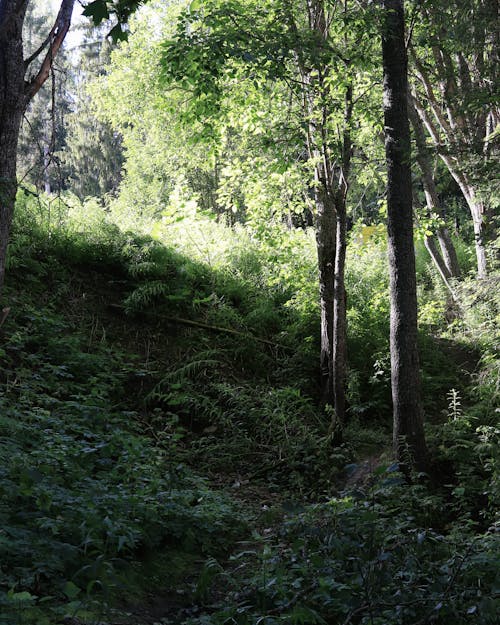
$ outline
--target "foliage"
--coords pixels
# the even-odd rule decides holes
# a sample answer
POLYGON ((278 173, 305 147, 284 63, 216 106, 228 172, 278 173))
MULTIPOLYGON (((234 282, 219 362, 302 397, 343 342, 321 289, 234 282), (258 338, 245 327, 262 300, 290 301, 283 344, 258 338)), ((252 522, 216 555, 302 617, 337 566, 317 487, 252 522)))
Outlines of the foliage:
MULTIPOLYGON (((344 497, 310 507, 303 502, 325 500, 357 471, 356 454, 379 454, 388 444, 389 387, 385 247, 382 227, 352 231, 348 283, 351 419, 344 448, 332 449, 325 424, 315 405, 315 364, 318 350, 314 244, 310 231, 291 231, 281 222, 246 229, 228 227, 194 211, 180 221, 166 219, 142 233, 121 230, 96 200, 83 203, 69 195, 59 201, 20 193, 10 260, 9 298, 13 311, 3 326, 2 463, 2 599, 6 622, 51 622, 59 611, 91 621, 97 607, 112 605, 124 587, 136 595, 145 584, 161 585, 162 574, 153 573, 152 554, 159 552, 172 559, 171 583, 187 590, 186 598, 198 606, 199 618, 180 611, 176 622, 219 623, 231 618, 237 623, 345 621, 416 622, 431 613, 438 621, 493 623, 494 535, 488 531, 498 502, 498 433, 495 423, 495 379, 482 372, 471 392, 455 368, 449 352, 422 329, 430 446, 440 483, 425 485, 417 475, 409 485, 393 469, 349 483, 344 497), (256 532, 227 564, 223 554, 232 549, 235 533, 245 531, 228 495, 209 489, 199 473, 224 480, 233 496, 251 488, 264 488, 276 506, 254 521, 256 532), (239 333, 221 332, 177 324, 176 317, 239 333), (225 587, 216 593, 223 605, 209 599, 221 583, 225 587), (141 566, 142 585, 132 571, 141 566), (442 423, 441 408, 452 416, 442 423), (198 553, 208 560, 200 568, 198 553)), ((421 259, 422 297, 440 297, 421 259)), ((483 345, 496 326, 484 292, 484 314, 483 345)), ((489 348, 483 364, 491 372, 498 364, 489 348)), ((245 501, 245 512, 256 505, 245 501)))
MULTIPOLYGON (((445 224, 452 229, 464 278, 445 287, 430 262, 422 241, 417 241, 420 349, 427 436, 432 463, 429 475, 402 475, 390 461, 391 372, 388 351, 389 318, 378 57, 377 3, 328 3, 331 35, 325 48, 316 46, 300 2, 211 0, 141 3, 134 0, 96 0, 84 8, 120 44, 97 58, 94 42, 81 54, 79 78, 67 64, 68 82, 60 82, 57 145, 63 179, 72 188, 58 196, 39 195, 27 176, 18 197, 8 261, 5 310, 0 321, 0 625, 161 621, 178 625, 342 623, 346 625, 494 624, 498 611, 499 399, 500 393, 497 243, 489 243, 490 276, 480 281, 468 274, 475 265, 470 223, 463 224, 465 212, 460 190, 441 164, 434 167, 444 215, 419 215, 423 233, 445 224), (304 138, 313 117, 305 119, 296 55, 304 64, 331 68, 324 93, 332 155, 340 142, 346 84, 353 83, 357 112, 350 131, 355 144, 348 204, 350 227, 346 281, 349 343, 348 414, 343 446, 333 447, 324 412, 318 406, 319 307, 312 203, 314 162, 308 162, 304 138), (163 614, 146 606, 152 594, 167 599, 163 614), (124 615, 123 597, 141 604, 140 614, 124 615), (122 156, 124 176, 117 189, 122 156)), ((485 46, 486 71, 473 73, 481 88, 450 93, 438 62, 449 54, 453 65, 472 62, 479 58, 474 44, 490 26, 479 19, 470 38, 463 36, 482 3, 446 1, 435 7, 429 2, 409 3, 413 46, 450 116, 483 117, 491 108, 493 46, 485 46)), ((494 207, 493 159, 498 132, 491 129, 487 145, 456 133, 446 150, 494 207)), ((35 135, 47 141, 49 92, 31 112, 35 135)), ((23 175, 34 152, 25 142, 19 161, 23 175)), ((31 14, 31 48, 38 48, 37 22, 31 14)))
POLYGON ((50 611, 75 614, 89 605, 96 592, 101 594, 101 606, 119 592, 138 556, 174 545, 184 551, 184 562, 189 562, 190 553, 217 553, 227 545, 227 535, 238 532, 243 523, 226 497, 213 491, 181 462, 176 448, 177 429, 164 424, 165 436, 153 438, 143 434, 144 409, 137 397, 125 391, 150 373, 137 355, 106 339, 106 328, 87 316, 82 306, 71 305, 71 299, 82 301, 76 285, 70 286, 76 275, 70 264, 88 267, 94 262, 109 271, 124 260, 126 252, 110 242, 118 231, 96 229, 94 242, 77 231, 72 233, 53 228, 50 239, 36 224, 23 222, 22 211, 17 218, 16 237, 10 258, 11 271, 8 295, 13 311, 2 328, 2 389, 0 400, 1 541, 2 563, 0 582, 1 622, 41 623, 50 611), (57 260, 64 254, 69 263, 64 270, 57 260))
POLYGON ((499 600, 495 596, 498 575, 495 552, 498 547, 498 538, 493 531, 475 536, 463 529, 444 534, 418 523, 422 520, 422 504, 427 505, 425 488, 408 486, 392 466, 378 468, 372 486, 343 497, 334 498, 326 503, 296 510, 284 504, 284 517, 280 527, 271 532, 257 533, 254 538, 257 547, 254 551, 234 554, 233 585, 223 602, 210 605, 210 616, 186 620, 189 625, 205 623, 237 623, 243 625, 262 623, 413 623, 433 621, 439 623, 495 623, 499 600), (239 560, 245 563, 236 568, 239 560))

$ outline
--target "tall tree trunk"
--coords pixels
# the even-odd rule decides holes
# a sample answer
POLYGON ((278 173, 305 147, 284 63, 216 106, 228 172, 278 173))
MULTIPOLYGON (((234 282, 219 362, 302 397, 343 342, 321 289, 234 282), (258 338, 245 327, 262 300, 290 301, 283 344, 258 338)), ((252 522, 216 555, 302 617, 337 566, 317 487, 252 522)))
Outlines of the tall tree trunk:
POLYGON ((350 127, 353 109, 353 91, 352 86, 348 84, 345 96, 344 125, 342 143, 342 151, 338 176, 338 185, 335 204, 336 220, 336 246, 334 296, 334 325, 333 348, 334 376, 334 395, 335 417, 336 421, 333 425, 333 433, 337 440, 341 440, 342 430, 346 417, 347 356, 347 309, 345 281, 345 267, 347 244, 347 226, 346 203, 351 162, 352 144, 350 127))
POLYGON ((4 282, 7 251, 15 203, 17 184, 16 160, 20 126, 23 114, 30 99, 36 94, 48 77, 55 57, 69 29, 74 4, 74 0, 62 0, 54 25, 45 41, 28 59, 24 59, 22 33, 23 25, 29 0, 0 0, 0 294, 4 282), (25 81, 25 74, 37 59, 44 53, 41 63, 30 79, 25 81))
MULTIPOLYGON (((353 104, 351 87, 347 87, 344 120, 343 153, 332 155, 330 132, 328 121, 330 116, 328 75, 331 69, 326 65, 308 69, 299 61, 305 92, 305 110, 309 118, 308 141, 309 156, 315 161, 316 195, 316 234, 319 270, 321 317, 321 350, 320 363, 322 387, 322 405, 328 405, 333 409, 331 426, 332 438, 335 443, 341 443, 346 407, 347 347, 346 295, 344 278, 346 250, 346 200, 351 150, 350 126, 353 104)), ((328 45, 329 27, 323 0, 307 0, 309 28, 321 46, 328 45)))
POLYGON ((346 240, 346 208, 345 197, 339 190, 337 194, 336 209, 336 238, 334 286, 333 317, 334 321, 333 344, 333 351, 332 358, 333 362, 334 410, 334 420, 332 424, 332 432, 336 442, 340 442, 342 437, 342 429, 345 423, 346 409, 347 356, 347 319, 345 278, 346 240))
POLYGON ((390 279, 390 297, 391 301, 390 332, 391 371, 393 406, 393 438, 395 458, 404 464, 408 461, 419 470, 427 470, 427 451, 424 434, 420 392, 420 378, 417 342, 417 306, 415 260, 413 233, 412 188, 410 154, 411 145, 407 106, 407 60, 404 31, 404 10, 402 0, 383 0, 384 18, 382 38, 385 139, 387 171, 388 233, 388 248, 390 279))

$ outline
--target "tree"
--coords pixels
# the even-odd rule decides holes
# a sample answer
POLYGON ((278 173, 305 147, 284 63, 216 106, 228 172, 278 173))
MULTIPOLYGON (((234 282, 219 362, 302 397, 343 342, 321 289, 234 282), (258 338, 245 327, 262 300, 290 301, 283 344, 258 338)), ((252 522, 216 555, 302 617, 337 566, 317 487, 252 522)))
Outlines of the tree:
POLYGON ((493 237, 491 208, 484 182, 499 175, 495 160, 495 131, 500 121, 500 109, 495 105, 494 90, 498 84, 498 2, 494 0, 474 0, 466 3, 461 0, 443 0, 438 3, 422 2, 417 8, 420 12, 420 27, 416 28, 409 47, 413 76, 413 102, 435 149, 458 185, 468 206, 473 224, 478 276, 485 277, 487 272, 486 242, 493 237))
MULTIPOLYGON (((1 147, 0 156, 0 291, 3 285, 5 274, 6 256, 14 210, 17 187, 17 154, 21 121, 28 105, 39 91, 49 76, 55 59, 63 43, 70 26, 75 0, 61 0, 56 18, 47 36, 36 50, 28 57, 24 58, 23 41, 23 29, 30 0, 0 0, 0 143, 1 147)), ((143 0, 96 0, 86 7, 84 14, 92 16, 96 23, 111 16, 119 21, 109 33, 114 40, 127 38, 122 26, 139 6, 143 0)))
POLYGON ((4 282, 6 256, 17 190, 17 170, 16 161, 21 120, 28 104, 40 89, 48 77, 55 58, 69 29, 75 0, 61 0, 60 8, 53 26, 45 40, 26 60, 23 55, 23 27, 29 0, 0 0, 0 144, 2 148, 0 154, 0 289, 4 282))
POLYGON ((106 121, 96 118, 96 107, 89 92, 88 86, 98 77, 104 77, 110 59, 112 44, 106 40, 104 28, 94 28, 90 22, 81 27, 81 39, 79 47, 74 56, 71 70, 74 82, 72 111, 67 118, 68 131, 65 150, 61 157, 67 177, 66 182, 71 191, 82 199, 89 196, 103 198, 107 193, 116 194, 120 182, 123 161, 122 135, 106 121))
POLYGON ((356 67, 356 61, 369 56, 370 30, 351 3, 317 0, 257 3, 244 3, 207 0, 196 3, 196 10, 184 14, 180 22, 176 39, 165 46, 165 61, 169 75, 184 89, 188 88, 193 96, 193 109, 199 118, 219 114, 224 82, 229 83, 237 66, 249 81, 259 80, 263 88, 268 90, 269 83, 281 82, 290 88, 291 97, 300 102, 300 118, 298 126, 301 130, 312 175, 308 183, 314 198, 321 315, 320 367, 322 382, 322 403, 334 409, 333 429, 339 433, 345 417, 346 353, 346 298, 344 282, 344 271, 346 244, 346 203, 353 145, 353 110, 356 75, 363 76, 363 67, 356 67))
MULTIPOLYGON (((28 105, 22 121, 18 145, 17 169, 21 184, 27 183, 47 193, 60 192, 66 188, 67 172, 64 161, 65 148, 67 148, 68 117, 73 103, 74 77, 71 65, 71 54, 63 46, 54 60, 48 79, 28 105)), ((24 53, 28 56, 36 50, 52 26, 54 16, 49 7, 38 7, 32 2, 27 8, 23 31, 24 45, 24 53)))
MULTIPOLYGON (((345 391, 347 375, 347 331, 345 277, 346 235, 346 201, 352 150, 352 143, 350 130, 353 108, 353 87, 348 80, 345 85, 345 100, 344 119, 340 129, 341 138, 335 149, 332 137, 331 117, 332 97, 329 83, 332 71, 331 61, 324 59, 323 54, 331 42, 330 26, 331 20, 321 0, 308 0, 307 5, 307 16, 312 42, 309 63, 304 60, 302 49, 296 48, 296 56, 302 84, 304 107, 304 117, 309 126, 306 135, 309 157, 314 164, 314 189, 316 209, 316 236, 318 255, 321 319, 321 336, 320 369, 322 377, 323 401, 334 409, 334 419, 332 425, 338 439, 345 420, 345 391), (320 61, 315 63, 311 59, 320 61)), ((342 59, 345 66, 349 62, 342 59)), ((291 22, 294 31, 296 25, 291 22)))
POLYGON ((190 184, 202 208, 209 209, 215 205, 214 179, 219 175, 219 161, 209 154, 206 145, 196 144, 192 139, 200 125, 182 125, 179 120, 184 109, 185 93, 166 91, 162 80, 161 56, 163 40, 171 38, 179 10, 176 4, 152 3, 135 16, 132 27, 133 32, 127 41, 113 49, 109 63, 99 77, 94 78, 87 86, 86 92, 91 99, 95 125, 103 124, 121 136, 124 160, 123 174, 115 207, 122 206, 128 211, 133 210, 155 223, 166 210, 174 193, 183 193, 190 184), (151 21, 156 23, 155 33, 151 32, 151 21))
MULTIPOLYGON (((426 143, 425 130, 410 96, 408 100, 408 110, 409 118, 413 127, 416 147, 416 158, 422 174, 422 180, 428 212, 428 218, 442 218, 440 203, 432 169, 430 153, 426 143)), ((460 270, 457 255, 446 224, 439 224, 436 229, 435 236, 426 234, 424 239, 426 247, 443 280, 451 291, 450 278, 456 278, 460 276, 460 270), (437 237, 440 249, 438 250, 436 242, 437 237)))
POLYGON ((420 378, 417 339, 417 305, 415 259, 413 236, 412 188, 410 153, 410 133, 407 106, 408 83, 407 78, 407 58, 405 44, 404 9, 402 0, 383 0, 383 27, 382 40, 385 138, 387 169, 387 216, 391 311, 390 324, 391 377, 393 404, 393 440, 396 459, 404 465, 409 451, 411 463, 421 470, 427 469, 427 452, 424 434, 420 393, 420 378))

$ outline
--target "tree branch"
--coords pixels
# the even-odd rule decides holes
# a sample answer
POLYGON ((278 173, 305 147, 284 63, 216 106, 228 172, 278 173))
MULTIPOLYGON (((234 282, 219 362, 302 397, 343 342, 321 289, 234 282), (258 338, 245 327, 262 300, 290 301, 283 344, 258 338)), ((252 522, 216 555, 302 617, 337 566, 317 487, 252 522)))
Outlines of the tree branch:
POLYGON ((49 76, 53 62, 64 40, 69 29, 75 0, 61 0, 60 8, 53 27, 49 36, 49 41, 42 44, 43 47, 37 52, 35 58, 37 57, 48 44, 49 48, 45 57, 41 64, 37 74, 29 81, 25 81, 25 94, 28 102, 37 93, 49 76))
POLYGON ((35 52, 29 57, 24 61, 25 72, 29 66, 42 52, 49 44, 54 34, 56 27, 55 23, 50 32, 46 38, 35 52))

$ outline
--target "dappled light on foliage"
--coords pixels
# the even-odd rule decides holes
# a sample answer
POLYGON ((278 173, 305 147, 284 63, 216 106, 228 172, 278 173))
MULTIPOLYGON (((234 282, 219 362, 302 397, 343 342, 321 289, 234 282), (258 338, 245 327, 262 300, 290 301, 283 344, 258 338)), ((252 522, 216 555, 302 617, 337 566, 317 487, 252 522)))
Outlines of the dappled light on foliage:
POLYGON ((11 113, 0 117, 0 284, 5 267, 0 310, 0 625, 496 625, 499 611, 500 275, 498 235, 498 112, 492 93, 497 71, 493 2, 369 2, 306 0, 171 0, 101 0, 87 2, 72 45, 59 47, 72 1, 53 2, 64 10, 44 44, 56 17, 39 3, 30 2, 25 16, 9 1, 0 11, 0 50, 12 60, 8 74, 0 68, 0 101, 11 113), (383 115, 394 95, 384 79, 381 42, 391 43, 390 8, 405 9, 412 151, 401 158, 407 181, 406 250, 414 243, 417 306, 408 306, 418 325, 411 391, 423 423, 424 458, 415 453, 415 432, 406 432, 410 407, 397 413, 397 368, 404 353, 389 340, 404 313, 390 305, 404 263, 395 259, 393 235, 403 233, 394 210, 394 168, 388 179, 383 140, 392 149, 397 141, 383 115), (23 42, 28 64, 13 72, 23 42), (24 100, 8 99, 19 88, 24 100))

